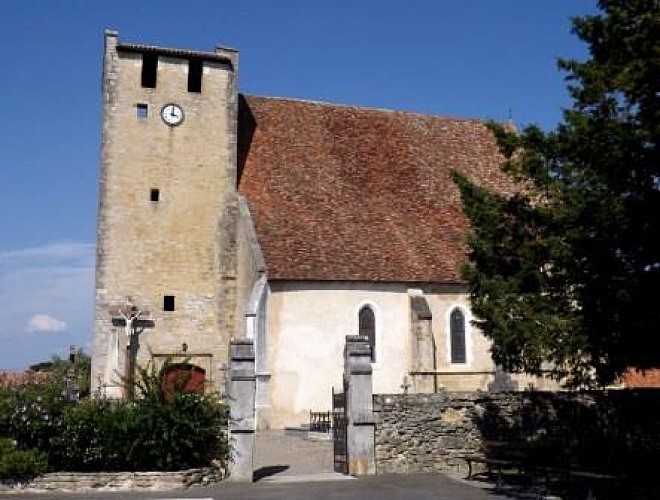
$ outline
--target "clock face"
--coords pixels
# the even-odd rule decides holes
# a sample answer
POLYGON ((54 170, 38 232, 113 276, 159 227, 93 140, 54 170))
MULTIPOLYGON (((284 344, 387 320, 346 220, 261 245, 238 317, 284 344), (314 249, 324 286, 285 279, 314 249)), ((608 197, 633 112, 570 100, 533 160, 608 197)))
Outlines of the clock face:
POLYGON ((182 123, 184 118, 184 114, 182 108, 176 104, 171 103, 164 106, 161 111, 161 116, 163 120, 167 125, 172 126, 176 126, 182 123))

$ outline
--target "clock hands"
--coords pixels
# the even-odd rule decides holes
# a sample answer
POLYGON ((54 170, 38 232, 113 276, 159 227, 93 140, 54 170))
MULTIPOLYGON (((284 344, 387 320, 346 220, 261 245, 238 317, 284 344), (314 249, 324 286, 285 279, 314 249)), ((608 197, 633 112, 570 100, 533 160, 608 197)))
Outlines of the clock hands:
POLYGON ((174 104, 169 104, 164 106, 161 114, 163 119, 167 124, 172 126, 180 124, 183 120, 183 111, 178 105, 174 104))

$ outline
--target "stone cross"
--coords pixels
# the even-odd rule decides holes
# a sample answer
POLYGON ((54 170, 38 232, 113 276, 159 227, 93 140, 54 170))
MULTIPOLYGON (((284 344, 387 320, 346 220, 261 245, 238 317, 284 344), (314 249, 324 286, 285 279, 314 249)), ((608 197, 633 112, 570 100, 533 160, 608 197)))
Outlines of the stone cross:
POLYGON ((77 402, 79 398, 79 387, 76 378, 77 374, 76 372, 77 350, 75 346, 71 344, 70 349, 69 360, 70 364, 66 374, 66 400, 72 402, 77 402))
MULTIPOLYGON (((133 304, 130 298, 127 298, 125 306, 117 310, 118 317, 113 318, 113 324, 118 325, 123 325, 125 329, 126 341, 124 377, 129 380, 133 378, 135 369, 135 361, 137 354, 139 334, 143 332, 146 327, 153 327, 153 321, 146 320, 141 318, 149 315, 149 311, 143 311, 133 304)), ((125 395, 130 398, 133 396, 130 385, 125 395)), ((116 364, 118 369, 118 361, 119 353, 115 346, 117 363, 116 364)), ((110 352, 114 346, 108 346, 110 352)), ((112 342, 117 342, 113 338, 112 342)), ((111 357, 109 352, 109 359, 111 357)))
POLYGON ((143 313, 135 306, 131 304, 130 299, 127 303, 125 308, 118 311, 119 314, 124 321, 125 325, 125 330, 127 342, 126 346, 128 350, 134 342, 134 336, 135 336, 142 332, 137 332, 135 325, 137 321, 143 313))
POLYGON ((403 377, 403 382, 400 387, 403 389, 403 393, 407 395, 410 387, 410 385, 408 382, 408 377, 406 376, 403 377))

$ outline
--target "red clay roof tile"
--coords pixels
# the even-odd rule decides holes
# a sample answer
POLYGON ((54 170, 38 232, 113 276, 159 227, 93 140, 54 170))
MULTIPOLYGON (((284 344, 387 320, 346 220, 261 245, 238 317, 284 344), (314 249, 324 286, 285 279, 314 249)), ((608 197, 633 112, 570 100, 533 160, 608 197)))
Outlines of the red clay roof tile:
POLYGON ((507 190, 512 186, 499 167, 502 160, 492 134, 482 121, 450 118, 286 99, 245 96, 241 113, 239 164, 240 177, 239 190, 248 200, 268 269, 269 279, 460 283, 459 269, 466 253, 465 237, 468 223, 460 208, 460 196, 450 177, 451 168, 462 172, 481 185, 498 190, 507 190))

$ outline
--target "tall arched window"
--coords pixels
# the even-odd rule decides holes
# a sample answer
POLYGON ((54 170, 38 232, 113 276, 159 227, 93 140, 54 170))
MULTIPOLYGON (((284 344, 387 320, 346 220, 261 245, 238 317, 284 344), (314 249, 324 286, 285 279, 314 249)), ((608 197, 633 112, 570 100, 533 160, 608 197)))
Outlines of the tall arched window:
POLYGON ((466 354, 465 315, 459 308, 454 308, 450 315, 450 339, 451 361, 453 363, 467 363, 466 354))
POLYGON ((373 310, 368 306, 363 306, 359 312, 359 335, 368 337, 371 348, 371 358, 372 362, 375 361, 375 350, 376 346, 375 341, 375 316, 373 310))

